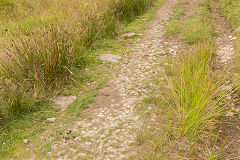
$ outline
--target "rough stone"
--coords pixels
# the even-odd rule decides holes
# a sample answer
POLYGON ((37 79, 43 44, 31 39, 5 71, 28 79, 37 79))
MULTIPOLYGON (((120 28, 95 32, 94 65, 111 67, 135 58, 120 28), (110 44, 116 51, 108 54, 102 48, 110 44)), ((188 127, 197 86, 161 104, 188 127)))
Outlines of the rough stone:
POLYGON ((47 121, 54 123, 56 120, 56 118, 47 118, 47 121))
POLYGON ((233 112, 229 111, 226 115, 227 116, 233 117, 235 114, 233 112))
POLYGON ((123 34, 123 37, 126 38, 132 38, 136 36, 136 33, 132 32, 127 33, 123 34))
POLYGON ((26 145, 29 141, 28 139, 24 139, 23 141, 26 145))
POLYGON ((75 96, 60 96, 56 97, 53 101, 54 101, 54 105, 56 108, 60 108, 63 109, 67 107, 67 106, 75 101, 77 97, 75 96))
POLYGON ((117 55, 107 54, 100 54, 99 57, 100 59, 107 62, 116 63, 121 59, 121 56, 117 55))

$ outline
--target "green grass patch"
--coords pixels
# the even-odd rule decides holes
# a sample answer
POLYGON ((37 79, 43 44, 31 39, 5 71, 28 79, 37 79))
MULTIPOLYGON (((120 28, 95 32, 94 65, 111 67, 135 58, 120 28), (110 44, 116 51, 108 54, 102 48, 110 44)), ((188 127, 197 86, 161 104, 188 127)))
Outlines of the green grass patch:
POLYGON ((220 5, 222 9, 224 14, 225 14, 229 21, 232 25, 233 27, 237 27, 240 26, 240 1, 236 0, 218 0, 220 5))
MULTIPOLYGON (((20 146, 25 146, 24 142, 23 144, 23 139, 28 139, 32 137, 34 137, 44 132, 48 123, 46 121, 47 118, 55 117, 59 115, 58 110, 51 108, 53 107, 47 106, 41 106, 41 110, 38 111, 33 113, 20 116, 16 118, 6 119, 1 119, 0 122, 0 128, 1 126, 0 135, 0 149, 1 147, 0 154, 0 159, 10 158, 15 152, 18 148, 20 146)), ((31 139, 30 142, 31 144, 31 139)))
POLYGON ((178 9, 175 12, 175 14, 173 20, 171 20, 167 26, 167 31, 166 36, 169 37, 171 36, 180 34, 182 40, 189 44, 195 44, 201 41, 211 40, 212 37, 215 33, 215 29, 213 21, 212 21, 210 5, 208 1, 204 1, 204 2, 199 3, 194 14, 191 16, 187 18, 189 19, 183 22, 179 19, 184 15, 184 9, 179 9, 179 7, 182 8, 185 6, 182 7, 178 5, 178 9))

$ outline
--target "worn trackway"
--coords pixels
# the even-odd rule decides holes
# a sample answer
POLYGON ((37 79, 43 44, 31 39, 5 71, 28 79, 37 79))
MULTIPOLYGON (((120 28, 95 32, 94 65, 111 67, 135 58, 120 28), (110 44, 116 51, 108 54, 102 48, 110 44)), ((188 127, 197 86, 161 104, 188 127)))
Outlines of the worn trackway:
MULTIPOLYGON (((84 112, 87 118, 83 118, 79 119, 68 126, 64 126, 65 132, 60 134, 66 138, 53 137, 47 138, 45 143, 51 143, 51 149, 46 153, 49 159, 67 160, 68 159, 116 160, 127 159, 130 157, 136 157, 137 151, 136 140, 137 132, 144 123, 144 121, 137 115, 136 110, 139 102, 152 90, 148 89, 155 86, 151 83, 152 77, 156 76, 159 80, 159 71, 165 70, 164 69, 161 64, 169 58, 165 53, 170 53, 174 56, 182 50, 185 50, 181 42, 177 39, 166 41, 165 36, 165 24, 172 15, 173 13, 173 8, 180 0, 168 0, 156 13, 154 17, 149 23, 148 29, 144 33, 141 39, 134 45, 132 54, 128 55, 120 62, 111 69, 110 80, 100 91, 94 102, 84 112), (71 139, 67 138, 72 135, 71 139)), ((219 63, 228 63, 231 59, 232 53, 232 43, 228 44, 229 32, 221 31, 221 26, 218 32, 223 32, 227 35, 221 36, 216 40, 219 45, 219 63)), ((37 159, 37 155, 29 156, 29 159, 37 159)), ((193 13, 193 10, 189 9, 187 15, 193 13)), ((190 3, 197 3, 199 0, 194 0, 190 3)), ((62 128, 61 126, 56 128, 62 128)))
POLYGON ((96 97, 95 102, 90 105, 88 109, 83 112, 88 116, 92 118, 80 119, 66 129, 78 134, 73 140, 50 140, 51 144, 51 152, 47 153, 50 159, 82 159, 107 160, 109 159, 114 160, 126 159, 136 154, 136 147, 135 145, 137 132, 142 124, 141 118, 136 113, 137 102, 139 102, 150 91, 146 88, 146 84, 152 76, 157 75, 156 69, 159 70, 163 70, 163 67, 157 67, 164 59, 165 61, 167 57, 163 48, 165 31, 164 30, 164 23, 172 16, 172 7, 178 3, 178 0, 169 0, 157 11, 154 18, 149 23, 148 28, 143 35, 142 39, 138 41, 133 48, 133 52, 112 69, 111 79, 104 88, 100 90, 100 94, 96 97))

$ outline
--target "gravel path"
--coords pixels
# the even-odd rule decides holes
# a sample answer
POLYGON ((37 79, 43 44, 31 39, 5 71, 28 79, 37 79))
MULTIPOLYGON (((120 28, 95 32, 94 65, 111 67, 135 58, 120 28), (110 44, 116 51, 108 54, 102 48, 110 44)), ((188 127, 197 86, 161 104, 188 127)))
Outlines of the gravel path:
MULTIPOLYGON (((144 120, 136 112, 142 99, 149 94, 154 86, 151 82, 152 78, 160 79, 159 72, 164 71, 164 65, 169 57, 166 53, 170 53, 172 58, 192 48, 183 43, 179 37, 172 38, 165 40, 165 25, 169 19, 173 14, 173 7, 181 1, 179 0, 168 0, 156 13, 150 22, 141 39, 136 42, 132 49, 132 52, 119 62, 120 56, 111 56, 104 54, 99 58, 107 59, 113 63, 110 76, 110 81, 100 90, 98 95, 93 103, 89 105, 89 108, 83 111, 85 118, 80 118, 70 125, 64 126, 57 126, 53 123, 54 128, 51 132, 49 137, 42 136, 41 138, 44 142, 46 153, 48 157, 47 159, 66 160, 82 159, 87 160, 111 160, 136 159, 136 155, 138 150, 136 140, 137 133, 144 124, 144 120), (64 127, 64 131, 57 131, 57 134, 52 132, 63 129, 64 127), (52 145, 46 147, 48 143, 52 145)), ((234 39, 226 22, 219 12, 219 8, 215 8, 213 13, 215 18, 216 28, 218 35, 216 41, 218 46, 217 59, 217 69, 221 69, 231 64, 232 57, 234 54, 234 49, 233 45, 234 39)), ((231 155, 236 155, 235 153, 239 152, 239 141, 234 141, 231 145, 231 149, 228 149, 226 154, 220 156, 224 159, 231 155)), ((240 131, 235 127, 225 127, 223 130, 231 140, 235 140, 240 131)), ((187 3, 186 14, 183 18, 183 20, 187 19, 194 11, 193 6, 200 0, 193 0, 187 3)), ((66 100, 65 97, 59 97, 58 103, 58 108, 63 108, 77 98, 73 96, 66 100), (61 106, 64 102, 64 107, 61 106)), ((37 159, 36 156, 28 159, 37 159)))
POLYGON ((163 49, 164 33, 164 22, 166 22, 172 14, 172 7, 177 4, 178 0, 168 0, 157 12, 154 18, 149 23, 149 27, 133 48, 133 52, 117 65, 113 69, 111 79, 96 98, 95 102, 91 104, 89 108, 83 112, 92 118, 82 119, 68 127, 70 131, 78 135, 72 140, 56 141, 52 143, 52 151, 48 153, 49 158, 60 159, 76 159, 115 160, 126 159, 136 154, 136 134, 142 124, 140 117, 136 113, 137 102, 139 102, 149 91, 146 87, 146 85, 152 76, 157 75, 156 69, 159 70, 163 70, 163 67, 157 67, 161 62, 167 58, 163 49))

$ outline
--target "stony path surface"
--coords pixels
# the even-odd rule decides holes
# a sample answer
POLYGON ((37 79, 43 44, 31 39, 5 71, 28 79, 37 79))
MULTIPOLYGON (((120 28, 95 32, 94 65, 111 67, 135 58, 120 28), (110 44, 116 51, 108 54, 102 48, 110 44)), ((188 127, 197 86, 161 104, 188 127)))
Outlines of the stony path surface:
MULTIPOLYGON (((163 49, 165 31, 164 30, 164 22, 166 22, 172 14, 172 7, 177 4, 178 0, 168 0, 157 12, 154 18, 150 21, 149 26, 143 35, 142 39, 140 39, 133 48, 133 52, 117 65, 113 68, 113 72, 111 79, 96 98, 95 102, 90 105, 89 109, 83 111, 91 118, 81 119, 67 128, 78 135, 72 140, 56 141, 52 143, 52 151, 48 153, 49 158, 60 159, 76 159, 113 160, 127 159, 131 156, 134 157, 136 150, 135 145, 137 132, 142 124, 141 120, 136 113, 137 102, 138 102, 150 91, 146 88, 146 84, 156 73, 156 69, 160 70, 164 69, 161 67, 157 67, 161 61, 166 59, 167 57, 163 49)), ((175 53, 172 48, 171 52, 175 53)))
POLYGON ((233 58, 235 54, 234 45, 234 40, 236 40, 236 37, 232 34, 230 25, 227 21, 225 17, 224 18, 220 12, 220 8, 219 8, 216 3, 214 10, 213 11, 213 16, 215 20, 216 31, 217 33, 216 40, 217 48, 218 46, 217 53, 217 61, 219 65, 224 66, 231 64, 233 58))
MULTIPOLYGON (((215 40, 217 45, 216 67, 217 71, 220 70, 224 70, 226 71, 228 75, 233 74, 234 70, 232 69, 236 66, 234 66, 234 59, 236 55, 234 47, 234 42, 236 38, 231 31, 231 29, 230 25, 227 20, 222 14, 220 11, 220 7, 216 4, 215 3, 213 10, 213 16, 215 19, 215 23, 217 35, 215 40)), ((222 119, 221 123, 220 124, 220 138, 224 141, 225 141, 227 147, 222 151, 218 159, 220 160, 224 159, 228 159, 239 160, 240 158, 240 120, 239 116, 240 114, 240 110, 239 103, 234 101, 226 107, 228 107, 232 110, 231 111, 227 113, 225 119, 222 119)), ((228 98, 233 99, 231 96, 228 98)), ((231 89, 231 86, 227 86, 230 87, 231 89)))
MULTIPOLYGON (((147 87, 154 87, 154 84, 151 84, 152 77, 159 76, 159 71, 164 70, 163 65, 168 58, 166 53, 170 53, 173 57, 190 48, 177 38, 165 40, 165 24, 172 15, 174 6, 181 1, 177 0, 168 0, 156 13, 154 17, 149 23, 148 29, 144 33, 141 39, 140 38, 132 48, 133 52, 128 55, 111 69, 110 81, 100 90, 99 94, 89 108, 83 111, 86 118, 79 119, 69 126, 64 126, 65 131, 56 134, 62 138, 51 138, 46 141, 51 143, 51 149, 47 153, 48 159, 67 160, 69 159, 74 160, 84 159, 99 160, 113 160, 136 159, 136 138, 138 131, 144 122, 136 112, 139 102, 152 90, 147 87)), ((217 63, 221 64, 220 68, 231 63, 232 56, 234 55, 233 42, 234 38, 231 33, 229 28, 224 24, 225 20, 219 13, 213 13, 216 20, 216 27, 218 34, 216 41, 218 45, 218 58, 217 63)), ((200 0, 193 0, 187 4, 189 6, 183 19, 187 18, 194 12, 193 7, 200 0)), ((231 132, 231 137, 238 133, 236 129, 225 130, 231 132)), ((234 149, 228 152, 237 152, 237 142, 232 145, 234 149)), ((120 56, 115 61, 114 56, 110 58, 113 63, 117 63, 120 56)), ((104 55, 104 58, 109 58, 108 55, 104 55)), ((231 153, 226 154, 225 158, 231 153)), ((36 159, 34 156, 30 159, 36 159)), ((73 100, 77 97, 72 97, 73 100)))

